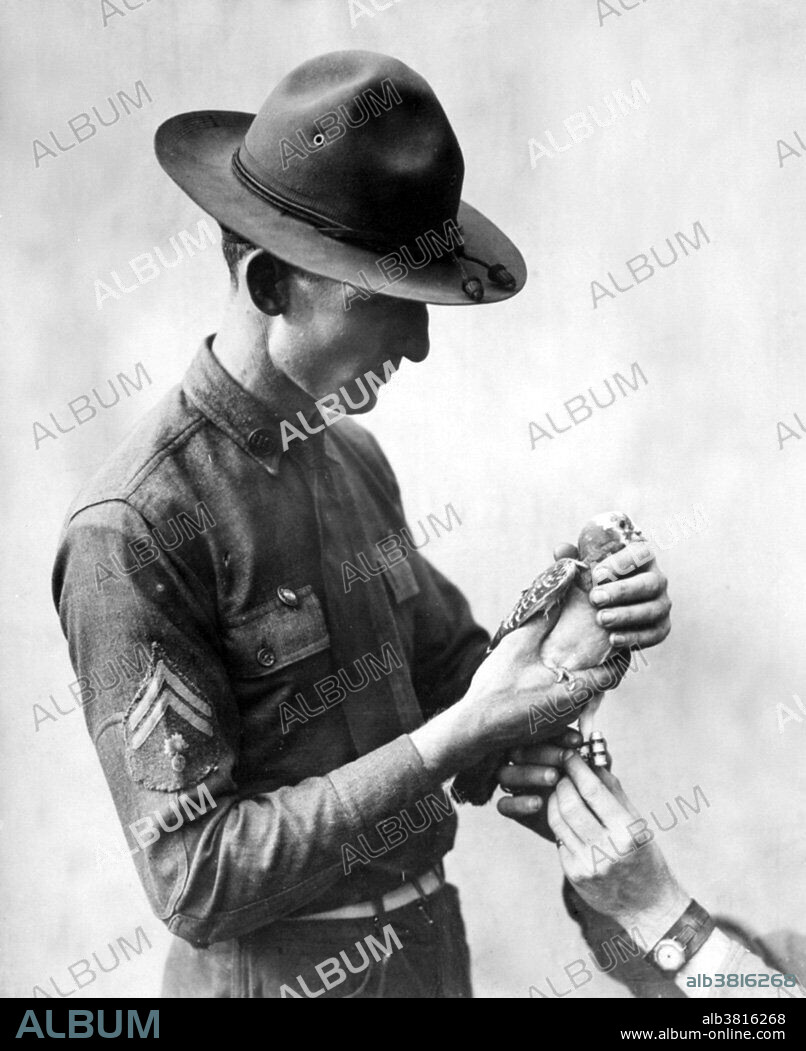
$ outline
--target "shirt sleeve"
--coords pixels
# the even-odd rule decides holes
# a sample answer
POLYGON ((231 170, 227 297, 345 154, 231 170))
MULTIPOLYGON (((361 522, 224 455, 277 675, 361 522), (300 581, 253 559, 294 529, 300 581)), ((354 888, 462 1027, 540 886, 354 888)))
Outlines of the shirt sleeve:
POLYGON ((419 556, 422 584, 415 621, 415 658, 412 669, 413 684, 425 718, 429 718, 454 704, 466 694, 472 678, 484 658, 490 640, 488 633, 474 621, 468 602, 457 587, 423 557, 419 556))
POLYGON ((54 595, 80 689, 82 708, 143 886, 154 911, 173 933, 197 946, 240 936, 298 909, 346 876, 342 849, 379 821, 438 788, 407 734, 333 772, 269 792, 242 793, 232 775, 238 761, 239 713, 225 669, 218 633, 215 600, 184 554, 190 544, 168 554, 148 545, 149 523, 125 500, 108 500, 81 510, 67 525, 54 568, 54 595))
POLYGON ((675 983, 689 998, 717 998, 722 999, 743 998, 806 998, 803 988, 794 975, 782 975, 765 964, 762 959, 716 927, 706 941, 692 958, 675 976, 675 983), (728 985, 728 976, 736 976, 736 985, 728 985), (716 985, 721 978, 722 984, 716 985))

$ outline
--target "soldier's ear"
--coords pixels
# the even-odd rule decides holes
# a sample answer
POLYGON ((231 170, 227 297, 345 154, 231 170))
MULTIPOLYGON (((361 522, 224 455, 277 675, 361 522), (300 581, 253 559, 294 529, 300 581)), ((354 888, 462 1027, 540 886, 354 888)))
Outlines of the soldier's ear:
POLYGON ((287 265, 262 249, 258 249, 245 260, 244 269, 244 277, 251 300, 255 307, 263 313, 272 316, 280 315, 286 310, 288 303, 287 280, 289 273, 287 265))

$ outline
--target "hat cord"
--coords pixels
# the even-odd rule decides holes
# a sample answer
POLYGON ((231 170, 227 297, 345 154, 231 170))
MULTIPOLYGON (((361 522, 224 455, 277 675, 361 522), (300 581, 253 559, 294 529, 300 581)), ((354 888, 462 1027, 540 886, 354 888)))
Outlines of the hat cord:
MULTIPOLYGON (((481 266, 487 270, 488 279, 493 283, 508 290, 515 289, 516 281, 512 274, 500 263, 491 264, 468 253, 462 248, 461 253, 464 258, 481 266)), ((459 259, 456 259, 463 277, 471 282, 479 280, 467 277, 466 272, 459 259)), ((479 296, 467 290, 463 281, 463 288, 470 297, 476 299, 481 299, 483 295, 479 296)))
POLYGON ((237 150, 232 155, 232 168, 239 181, 251 192, 280 210, 311 225, 322 235, 333 239, 350 241, 360 247, 364 247, 374 250, 394 251, 385 235, 371 231, 359 230, 345 226, 333 218, 306 206, 285 196, 270 188, 256 178, 245 168, 237 150))
POLYGON ((462 280, 462 288, 466 295, 475 302, 480 302, 484 296, 484 289, 481 280, 475 277, 471 277, 466 269, 458 252, 454 251, 450 255, 459 269, 462 280))
MULTIPOLYGON (((280 210, 311 225, 321 234, 335 240, 343 240, 362 248, 390 252, 396 250, 384 235, 371 231, 353 229, 339 223, 330 216, 322 214, 269 188, 247 170, 237 150, 232 154, 232 166, 234 174, 246 189, 280 210)), ((500 263, 490 264, 467 253, 462 245, 459 250, 451 251, 451 257, 458 267, 462 280, 462 288, 466 295, 475 302, 480 302, 484 297, 484 290, 481 280, 470 275, 462 262, 463 258, 484 267, 491 282, 507 290, 513 290, 516 286, 516 281, 509 271, 500 263)))

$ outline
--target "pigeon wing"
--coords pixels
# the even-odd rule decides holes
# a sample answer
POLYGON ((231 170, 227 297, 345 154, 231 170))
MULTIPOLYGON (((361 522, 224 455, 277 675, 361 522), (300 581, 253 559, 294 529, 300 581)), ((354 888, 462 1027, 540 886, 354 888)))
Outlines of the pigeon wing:
POLYGON ((541 613, 556 620, 562 608, 563 600, 576 576, 578 565, 572 558, 562 558, 536 577, 528 589, 524 590, 511 613, 500 625, 490 644, 487 653, 491 652, 506 635, 522 626, 537 614, 541 613))

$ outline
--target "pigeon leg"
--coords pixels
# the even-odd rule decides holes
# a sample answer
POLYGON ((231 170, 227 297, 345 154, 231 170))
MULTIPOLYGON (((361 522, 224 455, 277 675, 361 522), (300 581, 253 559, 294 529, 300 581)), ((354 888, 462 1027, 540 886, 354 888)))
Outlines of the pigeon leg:
POLYGON ((579 730, 585 742, 589 741, 591 735, 593 731, 594 720, 605 694, 600 694, 587 704, 580 715, 579 722, 579 730))

